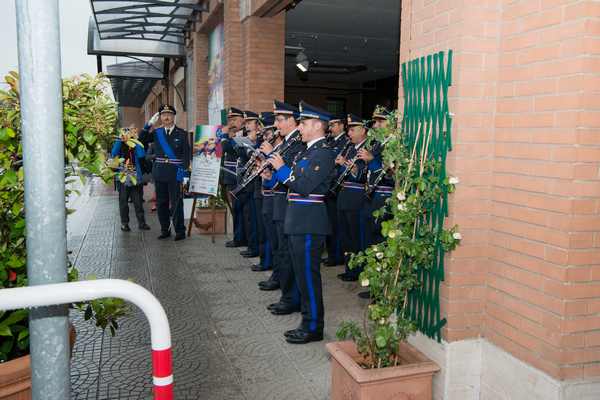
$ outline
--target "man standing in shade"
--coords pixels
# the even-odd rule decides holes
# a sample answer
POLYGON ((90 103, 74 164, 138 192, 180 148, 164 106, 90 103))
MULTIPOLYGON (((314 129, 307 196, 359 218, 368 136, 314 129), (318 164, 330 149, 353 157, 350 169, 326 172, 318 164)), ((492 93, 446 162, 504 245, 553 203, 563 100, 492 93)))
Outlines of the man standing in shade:
POLYGON ((156 157, 153 166, 153 175, 155 183, 158 216, 161 227, 160 239, 168 238, 171 234, 171 218, 175 232, 175 241, 182 240, 186 238, 183 210, 182 182, 187 175, 190 162, 190 147, 188 139, 188 133, 175 125, 175 118, 176 112, 175 108, 169 105, 160 105, 158 113, 162 126, 155 129, 154 125, 158 122, 158 115, 154 116, 141 132, 139 138, 145 147, 150 143, 154 143, 156 157))
POLYGON ((300 291, 302 319, 299 328, 284 332, 286 342, 294 344, 301 344, 323 340, 324 312, 320 263, 326 235, 330 233, 325 197, 329 190, 333 173, 335 155, 328 146, 325 139, 327 124, 331 116, 325 111, 301 102, 300 107, 301 124, 299 129, 306 149, 295 158, 292 166, 287 165, 281 156, 274 152, 269 161, 277 171, 275 175, 277 180, 289 188, 288 199, 288 207, 285 218, 284 231, 288 238, 295 277, 300 291))

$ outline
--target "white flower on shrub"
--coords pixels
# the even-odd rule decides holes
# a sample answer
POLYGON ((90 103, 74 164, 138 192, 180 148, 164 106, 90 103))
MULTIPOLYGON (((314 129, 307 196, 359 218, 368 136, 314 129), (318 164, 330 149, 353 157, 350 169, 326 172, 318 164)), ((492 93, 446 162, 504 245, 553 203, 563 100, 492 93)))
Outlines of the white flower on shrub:
POLYGON ((369 285, 369 279, 363 279, 361 282, 361 286, 364 287, 370 286, 369 285))
POLYGON ((377 259, 381 260, 382 258, 383 260, 384 254, 383 252, 382 252, 377 252, 376 255, 377 259))
POLYGON ((377 266, 376 269, 377 272, 381 272, 382 270, 381 266, 377 266))
POLYGON ((396 235, 396 232, 395 231, 391 231, 389 232, 388 233, 388 237, 393 239, 396 235))
POLYGON ((400 192, 398 192, 396 196, 399 201, 403 201, 406 200, 406 197, 404 193, 400 192))
POLYGON ((454 232, 456 233, 453 233, 453 238, 456 240, 460 240, 462 239, 462 235, 458 232, 454 232))
POLYGON ((397 209, 401 211, 407 210, 406 209, 406 205, 402 203, 401 203, 397 205, 397 209))
POLYGON ((460 181, 458 177, 455 177, 453 176, 449 178, 449 183, 453 185, 457 185, 460 181))

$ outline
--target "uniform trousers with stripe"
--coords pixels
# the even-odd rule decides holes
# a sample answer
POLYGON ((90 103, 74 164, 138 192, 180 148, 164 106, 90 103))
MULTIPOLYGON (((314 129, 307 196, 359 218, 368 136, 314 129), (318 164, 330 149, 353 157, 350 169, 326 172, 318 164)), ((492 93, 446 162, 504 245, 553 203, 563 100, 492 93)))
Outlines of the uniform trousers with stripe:
POLYGON ((278 247, 277 256, 275 262, 278 270, 281 293, 280 302, 290 306, 296 306, 300 305, 300 294, 294 274, 294 269, 292 265, 290 241, 289 240, 289 236, 284 233, 284 221, 274 221, 277 234, 278 247))
POLYGON ((365 214, 363 209, 357 210, 343 210, 339 212, 340 220, 339 222, 340 226, 342 249, 344 253, 344 261, 346 266, 345 271, 349 276, 357 277, 362 272, 362 268, 358 267, 351 269, 347 266, 350 259, 350 255, 365 249, 367 245, 366 238, 365 218, 364 217, 365 214))
POLYGON ((156 201, 157 212, 162 232, 168 232, 170 228, 171 217, 176 234, 185 234, 184 214, 183 205, 183 196, 180 182, 174 180, 172 181, 155 181, 156 201))
POLYGON ((300 293, 302 322, 300 328, 309 332, 322 332, 324 327, 324 311, 322 291, 322 282, 320 268, 320 262, 325 242, 326 235, 304 234, 302 235, 289 235, 289 241, 295 277, 300 293))
POLYGON ((325 200, 328 215, 331 227, 331 234, 327 236, 326 242, 327 250, 327 261, 331 264, 340 265, 344 263, 343 251, 342 250, 340 233, 339 222, 339 212, 337 208, 337 198, 333 197, 333 198, 330 197, 325 200))
MULTIPOLYGON (((272 218, 272 213, 261 213, 262 225, 264 229, 264 233, 263 258, 261 258, 262 263, 261 265, 266 268, 273 268, 273 275, 275 275, 275 271, 274 254, 277 251, 278 247, 276 230, 272 218)), ((278 276, 272 276, 271 280, 276 280, 278 283, 278 276)))
MULTIPOLYGON (((232 211, 234 236, 233 237, 234 242, 239 245, 246 245, 247 243, 245 227, 243 213, 243 202, 244 196, 247 196, 249 194, 242 192, 235 197, 232 195, 230 196, 232 211)), ((237 185, 228 185, 228 192, 234 189, 237 185)))
POLYGON ((365 203, 364 211, 366 222, 366 243, 368 247, 374 244, 381 243, 384 239, 384 238, 381 232, 381 223, 390 217, 380 217, 376 219, 373 215, 374 212, 385 206, 385 200, 391 196, 388 194, 374 193, 373 198, 369 201, 365 203))
POLYGON ((244 230, 246 234, 246 239, 248 250, 256 254, 259 254, 259 233, 258 214, 256 204, 256 200, 251 192, 244 195, 242 202, 244 226, 244 230))

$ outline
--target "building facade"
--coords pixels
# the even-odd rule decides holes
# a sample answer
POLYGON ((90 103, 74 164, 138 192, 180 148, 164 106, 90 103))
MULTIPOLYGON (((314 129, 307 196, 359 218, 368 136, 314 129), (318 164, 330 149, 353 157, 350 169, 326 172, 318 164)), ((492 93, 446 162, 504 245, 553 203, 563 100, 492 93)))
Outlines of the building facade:
MULTIPOLYGON (((435 399, 600 399, 600 2, 589 0, 402 0, 400 16, 399 64, 442 50, 454 50, 453 81, 449 91, 454 147, 448 158, 448 169, 461 180, 451 199, 449 225, 458 224, 463 237, 461 247, 447 256, 445 280, 441 288, 441 310, 447 320, 441 344, 417 333, 410 341, 439 364, 442 370, 435 378, 435 399)), ((169 69, 171 77, 185 93, 187 114, 177 120, 191 130, 196 124, 217 123, 220 109, 230 105, 258 111, 270 110, 273 99, 295 98, 295 91, 286 91, 285 62, 286 28, 285 8, 293 2, 269 0, 213 0, 189 33, 186 44, 188 53, 184 73, 175 64, 169 69)), ((175 92, 158 83, 135 118, 147 120, 162 101, 177 102, 175 92)), ((402 109, 404 92, 399 78, 398 105, 402 109)))

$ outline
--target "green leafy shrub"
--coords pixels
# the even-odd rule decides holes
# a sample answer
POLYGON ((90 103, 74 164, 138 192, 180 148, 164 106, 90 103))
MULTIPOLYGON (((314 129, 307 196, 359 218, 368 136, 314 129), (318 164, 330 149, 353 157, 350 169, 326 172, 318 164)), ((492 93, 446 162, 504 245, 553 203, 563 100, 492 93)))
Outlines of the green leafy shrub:
MULTIPOLYGON (((4 78, 9 89, 0 91, 0 289, 27 286, 24 199, 24 176, 22 162, 21 130, 18 73, 11 72, 4 78)), ((108 80, 100 75, 95 77, 84 75, 80 77, 63 80, 64 125, 66 170, 65 177, 69 183, 76 176, 84 180, 83 170, 95 174, 107 181, 113 178, 114 173, 106 164, 105 150, 113 135, 117 118, 116 104, 107 94, 108 80)), ((0 363, 27 354, 29 350, 27 310, 0 312, 0 363)), ((125 303, 119 299, 105 299, 73 305, 84 312, 84 317, 103 329, 109 326, 112 333, 118 327, 116 319, 126 313, 125 303)), ((75 267, 69 266, 69 281, 79 280, 79 274, 75 267)), ((67 189, 66 196, 71 193, 67 189)))
POLYGON ((385 239, 382 243, 374 245, 351 257, 350 268, 365 266, 359 278, 361 285, 369 288, 371 300, 365 311, 363 324, 348 320, 342 323, 337 333, 338 339, 353 339, 363 359, 361 365, 366 368, 380 368, 399 365, 398 345, 417 329, 408 316, 407 305, 409 292, 420 284, 418 277, 419 270, 432 265, 438 242, 446 252, 452 251, 459 243, 460 237, 456 226, 449 229, 433 230, 428 222, 436 200, 445 193, 454 191, 454 182, 440 175, 441 162, 427 156, 432 133, 417 133, 422 137, 412 146, 408 145, 408 140, 398 127, 397 118, 394 114, 389 116, 387 128, 371 129, 368 139, 386 143, 383 153, 383 163, 387 173, 392 175, 395 181, 393 194, 382 209, 375 211, 374 216, 382 220, 382 233, 385 239))

